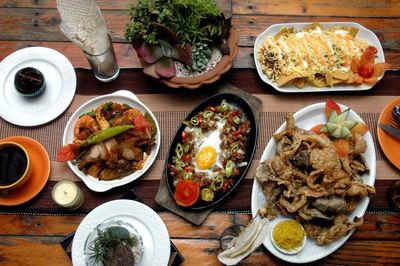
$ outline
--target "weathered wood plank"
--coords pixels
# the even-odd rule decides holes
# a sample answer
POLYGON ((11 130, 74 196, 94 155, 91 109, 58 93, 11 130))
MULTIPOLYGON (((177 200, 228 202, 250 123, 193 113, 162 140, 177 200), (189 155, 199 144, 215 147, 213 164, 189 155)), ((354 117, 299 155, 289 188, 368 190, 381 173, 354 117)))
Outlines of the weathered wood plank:
POLYGON ((355 0, 328 0, 322 1, 306 0, 294 1, 286 0, 276 1, 254 0, 249 0, 245 1, 241 0, 232 0, 233 14, 275 14, 282 14, 296 16, 323 16, 338 17, 344 16, 353 18, 354 17, 398 17, 400 13, 400 2, 396 0, 394 1, 371 1, 363 0, 359 1, 355 0))
MULTIPOLYGON (((4 9, 0 9, 0 40, 18 40, 22 41, 27 40, 44 41, 68 41, 59 28, 61 20, 57 11, 53 10, 27 9, 11 8, 4 9)), ((310 18, 298 16, 267 16, 263 14, 257 16, 253 15, 233 16, 233 24, 238 28, 240 35, 240 45, 245 46, 253 46, 256 37, 270 25, 278 23, 301 22, 310 22, 310 18)), ((394 40, 400 39, 399 23, 400 19, 396 18, 352 18, 351 21, 359 23, 373 31, 378 37, 383 44, 385 49, 400 49, 400 44, 394 40)), ((125 11, 105 11, 104 16, 107 23, 110 34, 115 42, 126 42, 124 35, 124 28, 129 19, 125 11)), ((349 21, 349 19, 344 17, 331 18, 329 17, 315 17, 313 21, 349 21)))
MULTIPOLYGON (((0 52, 0 60, 4 59, 8 55, 20 49, 32 46, 40 46, 52 48, 64 54, 70 61, 75 68, 88 68, 90 67, 80 48, 71 42, 57 42, 35 41, 1 41, 0 52)), ((136 54, 132 47, 129 43, 122 43, 114 42, 113 46, 116 54, 118 63, 121 68, 142 68, 136 54)), ((234 62, 233 68, 255 68, 253 53, 253 47, 240 47, 239 52, 234 62)), ((385 50, 385 61, 391 64, 391 69, 396 70, 400 69, 400 52, 397 51, 385 50)))
MULTIPOLYGON (((52 0, 39 0, 35 1, 29 0, 10 0, 0 3, 0 8, 41 8, 46 9, 48 8, 53 9, 57 8, 56 1, 52 0)), ((101 10, 128 10, 128 6, 137 2, 137 0, 115 0, 111 1, 107 0, 97 0, 96 2, 101 10)), ((216 0, 215 1, 224 13, 230 14, 232 5, 231 0, 216 0)))
POLYGON ((242 16, 237 16, 233 17, 233 23, 240 33, 240 40, 239 42, 241 46, 253 46, 257 36, 270 26, 274 24, 281 23, 307 22, 319 21, 320 22, 347 22, 349 21, 358 23, 362 25, 375 33, 382 44, 383 48, 386 50, 400 51, 400 43, 395 40, 400 40, 400 17, 392 18, 353 18, 349 19, 344 17, 338 17, 334 18, 328 17, 314 17, 312 21, 310 21, 310 17, 290 16, 285 16, 285 17, 278 15, 269 16, 263 15, 262 16, 246 15, 242 16))
MULTIPOLYGON (((43 215, 39 216, 25 215, 0 215, 2 223, 0 227, 0 235, 10 235, 19 236, 23 235, 46 236, 65 236, 76 230, 84 216, 49 216, 43 215)), ((232 224, 240 224, 247 225, 252 216, 245 214, 237 214, 233 215, 229 214, 213 213, 208 217, 202 225, 196 226, 172 213, 162 212, 160 216, 166 225, 171 238, 206 239, 211 239, 218 240, 223 231, 232 224)), ((397 215, 384 215, 368 214, 364 216, 364 224, 358 228, 352 236, 350 240, 385 240, 400 241, 400 217, 397 215)))
POLYGON ((28 236, 26 237, 0 237, 0 265, 5 265, 71 265, 71 262, 69 258, 58 242, 60 238, 54 237, 38 237, 28 236))
MULTIPOLYGON (((69 259, 59 244, 58 245, 59 238, 55 237, 37 237, 33 236, 17 237, 0 237, 1 251, 0 259, 3 265, 46 265, 50 262, 54 265, 70 265, 71 263, 69 259)), ((314 263, 314 265, 327 264, 344 264, 349 265, 349 261, 353 265, 357 265, 396 264, 400 258, 400 253, 396 251, 400 248, 400 242, 396 241, 349 241, 331 255, 314 263)), ((220 245, 218 240, 199 239, 171 239, 185 258, 185 262, 182 266, 189 265, 206 265, 223 265, 217 260, 217 255, 221 252, 220 245)), ((244 260, 241 265, 288 265, 272 255, 262 246, 244 260)))
MULTIPOLYGON (((28 215, 0 215, 0 219, 2 223, 0 227, 0 235, 16 235, 55 236, 66 236, 77 229, 84 216, 50 216, 42 215, 38 216, 28 215)), ((160 214, 160 216, 166 225, 171 238, 193 238, 218 239, 224 229, 233 224, 233 215, 212 213, 201 226, 196 226, 179 217, 174 214, 165 212, 160 214)))

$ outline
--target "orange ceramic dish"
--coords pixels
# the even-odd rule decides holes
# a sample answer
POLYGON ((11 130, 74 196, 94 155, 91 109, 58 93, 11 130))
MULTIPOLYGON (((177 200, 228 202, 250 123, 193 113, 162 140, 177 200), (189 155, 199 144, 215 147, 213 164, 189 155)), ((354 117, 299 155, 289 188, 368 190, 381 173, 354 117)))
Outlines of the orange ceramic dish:
MULTIPOLYGON (((400 139, 398 139, 384 131, 380 128, 377 128, 377 133, 378 139, 380 146, 388 160, 395 166, 400 170, 400 155, 398 151, 400 150, 400 139)), ((389 102, 384 108, 379 117, 378 123, 388 124, 392 116, 392 108, 397 105, 400 105, 400 97, 398 97, 389 102)))
POLYGON ((32 167, 32 172, 31 177, 27 180, 25 184, 17 188, 9 190, 7 197, 0 197, 0 205, 11 206, 18 205, 24 203, 28 201, 37 195, 43 188, 47 182, 50 172, 50 162, 48 154, 46 150, 40 143, 35 140, 28 137, 20 136, 13 136, 0 140, 0 142, 9 141, 15 142, 20 144, 25 147, 31 159, 32 167))

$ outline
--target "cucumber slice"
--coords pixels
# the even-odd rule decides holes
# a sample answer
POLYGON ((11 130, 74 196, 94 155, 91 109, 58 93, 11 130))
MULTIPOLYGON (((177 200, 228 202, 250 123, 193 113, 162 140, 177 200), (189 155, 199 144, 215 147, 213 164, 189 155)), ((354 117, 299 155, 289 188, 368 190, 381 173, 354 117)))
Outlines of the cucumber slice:
POLYGON ((335 131, 339 126, 339 124, 330 122, 329 122, 326 124, 327 132, 331 133, 335 131))
POLYGON ((350 138, 352 135, 351 130, 346 127, 342 127, 341 137, 339 138, 350 138))
POLYGON ((341 112, 339 116, 338 115, 338 119, 341 123, 341 121, 347 121, 348 115, 349 117, 350 109, 351 108, 346 109, 345 111, 341 112))
POLYGON ((331 112, 330 116, 326 125, 326 129, 329 133, 331 137, 336 138, 348 138, 352 136, 352 134, 350 130, 358 124, 359 123, 355 121, 351 121, 347 120, 350 113, 350 108, 349 108, 344 111, 339 114, 339 115, 335 112, 331 112))
POLYGON ((338 126, 334 131, 330 132, 330 136, 334 138, 341 138, 342 130, 343 127, 342 126, 338 126))
POLYGON ((343 123, 346 128, 350 129, 350 130, 358 124, 359 123, 355 121, 351 121, 347 120, 348 121, 344 121, 343 123))

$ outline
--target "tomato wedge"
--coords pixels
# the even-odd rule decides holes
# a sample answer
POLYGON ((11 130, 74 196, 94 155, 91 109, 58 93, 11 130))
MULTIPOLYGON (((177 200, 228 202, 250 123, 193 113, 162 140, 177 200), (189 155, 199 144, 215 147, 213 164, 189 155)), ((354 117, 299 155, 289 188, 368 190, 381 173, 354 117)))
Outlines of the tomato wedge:
POLYGON ((325 117, 328 119, 330 116, 332 111, 334 111, 338 114, 342 113, 341 112, 339 105, 333 100, 332 99, 328 99, 326 100, 325 109, 325 117))
POLYGON ((197 202, 198 199, 200 194, 200 188, 198 183, 194 181, 190 180, 180 180, 177 184, 175 189, 174 198, 177 204, 181 206, 186 207, 190 206, 197 202))

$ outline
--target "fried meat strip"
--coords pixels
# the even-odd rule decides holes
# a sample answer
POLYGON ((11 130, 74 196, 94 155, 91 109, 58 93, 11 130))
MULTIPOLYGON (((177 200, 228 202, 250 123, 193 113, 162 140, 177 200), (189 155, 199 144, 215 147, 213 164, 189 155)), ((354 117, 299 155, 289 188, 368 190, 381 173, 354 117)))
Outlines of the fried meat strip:
POLYGON ((334 218, 334 222, 332 226, 328 228, 324 227, 308 222, 304 223, 304 227, 308 236, 312 237, 318 245, 324 245, 330 243, 343 236, 344 236, 351 230, 358 226, 361 226, 363 223, 363 218, 355 217, 353 222, 350 222, 345 214, 341 214, 334 218))

